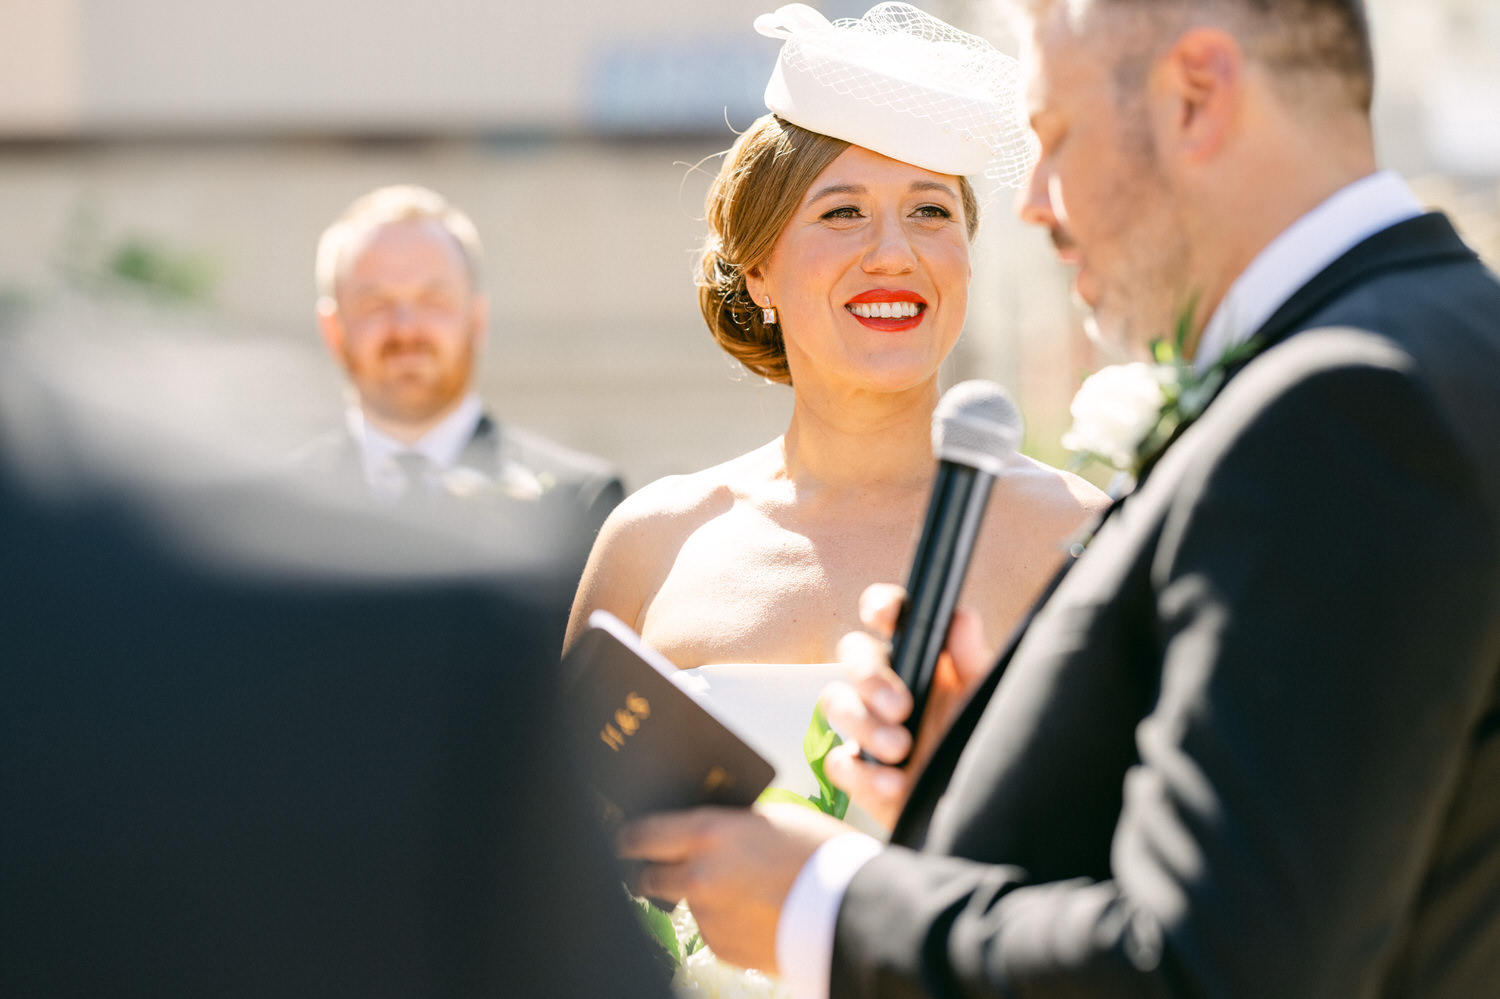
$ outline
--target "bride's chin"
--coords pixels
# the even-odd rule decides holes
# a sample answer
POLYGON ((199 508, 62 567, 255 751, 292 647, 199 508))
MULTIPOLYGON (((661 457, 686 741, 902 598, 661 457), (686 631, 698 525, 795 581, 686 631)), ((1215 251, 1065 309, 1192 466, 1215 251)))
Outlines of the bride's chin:
POLYGON ((904 394, 936 384, 940 376, 941 366, 947 355, 939 357, 930 355, 918 358, 902 357, 878 358, 863 367, 862 380, 871 390, 887 393, 894 396, 904 394))

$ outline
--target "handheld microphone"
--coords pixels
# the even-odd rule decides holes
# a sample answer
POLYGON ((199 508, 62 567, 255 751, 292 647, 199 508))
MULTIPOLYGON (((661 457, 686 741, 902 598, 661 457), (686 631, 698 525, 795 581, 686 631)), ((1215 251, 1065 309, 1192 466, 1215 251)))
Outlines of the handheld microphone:
POLYGON ((1021 414, 1004 389, 990 381, 972 380, 957 384, 942 396, 934 412, 932 432, 934 452, 938 462, 933 491, 907 583, 905 597, 891 642, 891 665, 913 696, 913 709, 905 724, 915 739, 940 653, 943 649, 994 479, 1000 474, 1008 457, 1016 452, 1024 430, 1021 414))

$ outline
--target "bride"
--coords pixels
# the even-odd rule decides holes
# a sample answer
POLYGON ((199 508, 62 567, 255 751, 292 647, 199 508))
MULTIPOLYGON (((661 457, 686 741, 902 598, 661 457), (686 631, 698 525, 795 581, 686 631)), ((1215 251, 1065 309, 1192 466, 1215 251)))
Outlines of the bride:
MULTIPOLYGON (((914 9, 885 3, 858 22, 829 23, 809 8, 794 4, 757 20, 757 30, 787 39, 766 97, 771 110, 733 143, 709 192, 699 283, 700 308, 715 339, 751 372, 790 387, 794 403, 786 433, 756 450, 700 472, 658 479, 627 498, 606 521, 593 548, 574 603, 567 641, 571 644, 596 608, 612 612, 683 670, 683 682, 704 697, 777 766, 776 784, 807 792, 813 783, 800 746, 820 690, 834 676, 838 638, 859 627, 858 596, 871 581, 904 581, 934 480, 931 417, 940 395, 939 370, 964 326, 978 207, 967 173, 982 173, 1000 139, 975 140, 952 113, 927 119, 879 105, 806 61, 811 51, 838 68, 868 59, 873 46, 903 32, 903 86, 947 90, 953 53, 911 29, 913 15, 971 49, 988 73, 1008 57, 914 9), (904 8, 893 27, 875 16, 891 7, 904 8)), ((1067 542, 1102 510, 1104 496, 1084 480, 1014 454, 994 486, 961 601, 981 614, 987 635, 1004 637, 1018 622, 1063 560, 1067 542)), ((1001 121, 1010 92, 997 85, 980 99, 991 124, 1001 121)), ((968 61, 968 93, 979 83, 968 61)))

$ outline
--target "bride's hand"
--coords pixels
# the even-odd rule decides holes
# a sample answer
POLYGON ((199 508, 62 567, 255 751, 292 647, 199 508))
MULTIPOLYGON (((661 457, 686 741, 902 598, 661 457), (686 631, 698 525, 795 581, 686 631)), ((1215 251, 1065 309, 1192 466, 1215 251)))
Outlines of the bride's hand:
POLYGON ((886 643, 894 629, 905 591, 894 584, 874 584, 861 594, 860 615, 869 632, 851 632, 839 642, 839 657, 845 668, 845 679, 829 685, 821 701, 831 725, 845 737, 845 743, 831 751, 824 762, 827 776, 850 795, 851 800, 887 829, 893 827, 915 780, 968 696, 992 665, 979 614, 961 608, 956 611, 946 647, 937 665, 915 746, 904 724, 912 709, 912 695, 889 666, 886 643), (885 764, 868 762, 858 757, 861 748, 885 764))

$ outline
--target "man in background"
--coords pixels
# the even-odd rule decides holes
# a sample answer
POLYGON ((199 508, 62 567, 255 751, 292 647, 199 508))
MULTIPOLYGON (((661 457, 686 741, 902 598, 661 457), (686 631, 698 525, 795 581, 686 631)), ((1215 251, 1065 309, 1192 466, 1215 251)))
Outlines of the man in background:
POLYGON ((475 370, 488 332, 489 306, 481 285, 482 248, 474 223, 437 193, 419 186, 383 186, 357 199, 321 237, 316 262, 318 324, 329 351, 347 374, 354 396, 345 427, 307 445, 293 459, 299 468, 386 505, 422 514, 471 539, 497 544, 505 551, 531 546, 560 565, 575 584, 599 526, 623 496, 623 484, 610 464, 496 419, 484 406, 474 387, 475 370))

